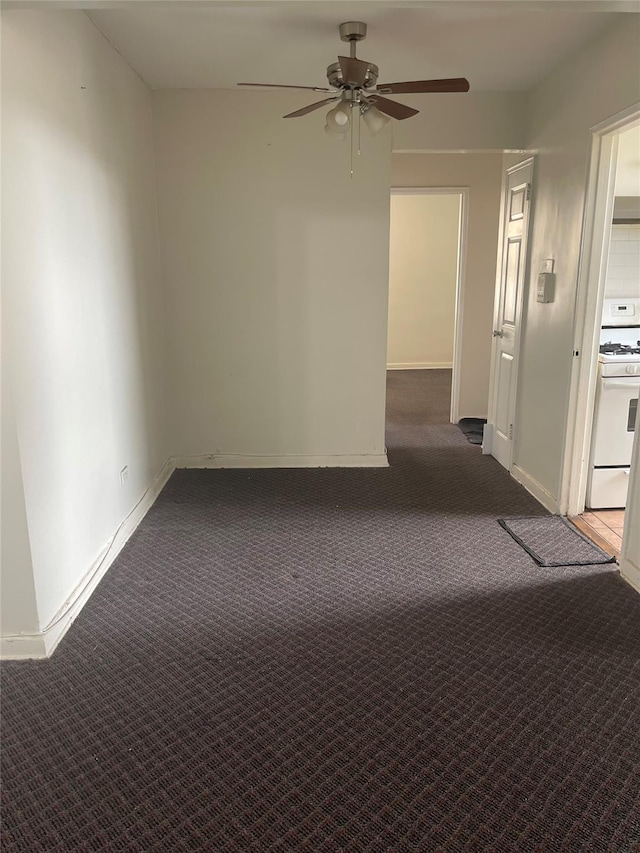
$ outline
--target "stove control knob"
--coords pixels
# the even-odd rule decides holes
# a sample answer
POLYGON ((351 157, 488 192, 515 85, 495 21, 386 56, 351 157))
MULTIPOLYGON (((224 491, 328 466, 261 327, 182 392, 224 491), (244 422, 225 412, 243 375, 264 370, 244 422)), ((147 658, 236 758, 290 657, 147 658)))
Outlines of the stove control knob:
POLYGON ((634 375, 640 373, 640 364, 628 364, 626 367, 626 373, 628 374, 632 374, 634 375))

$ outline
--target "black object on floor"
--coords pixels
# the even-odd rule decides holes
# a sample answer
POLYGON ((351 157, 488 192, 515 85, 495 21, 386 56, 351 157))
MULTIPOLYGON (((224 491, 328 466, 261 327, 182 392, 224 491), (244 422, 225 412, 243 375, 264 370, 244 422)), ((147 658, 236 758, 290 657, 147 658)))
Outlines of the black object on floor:
POLYGON ((481 445, 483 440, 483 429, 487 421, 486 419, 476 418, 462 418, 457 424, 469 442, 475 445, 481 445))
POLYGON ((563 517, 556 516, 497 519, 499 523, 521 547, 525 549, 539 565, 545 567, 586 566, 616 562, 614 558, 602 550, 563 517))

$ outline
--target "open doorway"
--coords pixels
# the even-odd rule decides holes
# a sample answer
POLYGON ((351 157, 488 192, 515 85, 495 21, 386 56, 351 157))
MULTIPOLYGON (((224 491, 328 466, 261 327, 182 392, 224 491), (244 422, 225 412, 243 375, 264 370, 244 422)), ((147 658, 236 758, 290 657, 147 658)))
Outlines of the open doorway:
POLYGON ((630 517, 637 511, 630 508, 638 474, 633 456, 638 437, 636 428, 638 399, 640 395, 640 110, 634 108, 602 125, 594 131, 592 165, 587 199, 574 354, 576 362, 567 443, 563 498, 567 513, 578 527, 623 564, 630 517))
POLYGON ((387 370, 406 372, 406 381, 416 383, 420 371, 430 371, 428 387, 439 391, 432 403, 438 410, 437 418, 457 424, 459 401, 459 371, 461 311, 464 283, 467 201, 467 190, 463 188, 404 188, 391 190, 390 241, 390 266, 387 370))

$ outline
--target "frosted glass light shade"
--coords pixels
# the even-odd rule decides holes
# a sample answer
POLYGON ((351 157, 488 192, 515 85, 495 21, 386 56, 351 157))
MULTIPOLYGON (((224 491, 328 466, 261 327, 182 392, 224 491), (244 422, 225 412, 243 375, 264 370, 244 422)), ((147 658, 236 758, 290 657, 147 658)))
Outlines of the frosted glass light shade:
POLYGON ((351 118, 349 106, 343 102, 340 102, 337 106, 331 109, 327 114, 326 118, 327 126, 339 133, 345 133, 350 123, 351 118))
POLYGON ((374 137, 389 121, 391 119, 375 107, 370 107, 364 112, 363 117, 365 122, 370 132, 374 137))
POLYGON ((332 127, 327 123, 325 126, 325 132, 333 138, 342 140, 346 139, 347 133, 344 131, 339 130, 332 127))

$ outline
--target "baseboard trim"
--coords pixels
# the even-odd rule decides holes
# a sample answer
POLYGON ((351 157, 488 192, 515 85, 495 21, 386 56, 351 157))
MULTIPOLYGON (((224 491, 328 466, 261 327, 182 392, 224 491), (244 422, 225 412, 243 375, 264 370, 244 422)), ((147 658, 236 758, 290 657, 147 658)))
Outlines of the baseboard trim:
POLYGON ((263 468, 307 468, 330 467, 389 467, 386 451, 380 454, 336 455, 298 455, 294 454, 280 455, 222 454, 208 454, 189 456, 173 457, 172 461, 175 469, 190 468, 204 468, 213 469, 236 468, 242 469, 263 468))
POLYGON ((640 594, 640 567, 633 564, 628 558, 622 557, 620 561, 620 573, 622 577, 636 592, 640 594))
POLYGON ((450 362, 420 362, 416 363, 387 363, 387 370, 401 370, 424 369, 428 370, 431 369, 452 369, 454 363, 450 362))
POLYGON ((0 637, 0 660, 16 660, 39 659, 47 658, 49 656, 46 649, 45 639, 43 634, 34 634, 10 635, 0 637))
POLYGON ((518 482, 540 503, 550 512, 554 514, 559 514, 559 508, 557 500, 532 477, 516 465, 512 465, 511 474, 517 482, 518 482))
POLYGON ((125 518, 93 564, 50 622, 42 631, 32 634, 0 637, 0 659, 37 659, 50 657, 91 595, 122 549, 151 507, 174 470, 173 460, 168 460, 152 481, 140 500, 125 518))

